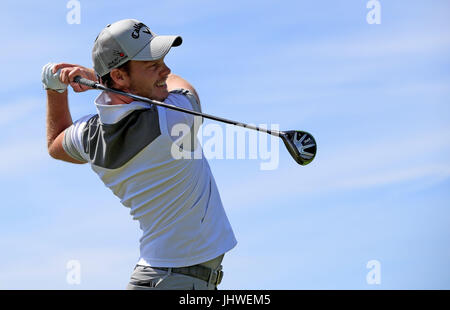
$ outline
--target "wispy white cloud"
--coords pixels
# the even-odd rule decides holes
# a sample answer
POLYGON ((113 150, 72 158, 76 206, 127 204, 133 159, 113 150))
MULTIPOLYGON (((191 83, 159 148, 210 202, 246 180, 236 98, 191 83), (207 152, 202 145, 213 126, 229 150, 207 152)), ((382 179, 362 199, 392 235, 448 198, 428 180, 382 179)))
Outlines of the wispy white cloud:
MULTIPOLYGON (((33 247, 36 252, 26 252, 21 255, 17 255, 13 263, 5 263, 4 261, 0 267, 0 289, 17 289, 21 290, 38 289, 65 289, 69 290, 78 289, 104 289, 123 290, 127 285, 136 261, 135 253, 130 248, 128 252, 125 247, 109 247, 99 246, 95 248, 73 248, 68 245, 68 249, 61 245, 43 246, 41 242, 39 247, 33 247), (80 269, 80 284, 76 285, 67 283, 68 273, 74 269, 66 266, 70 260, 75 260, 79 263, 80 269), (30 262, 32 262, 32 268, 30 268, 30 262)), ((9 252, 15 254, 13 250, 9 252)))
MULTIPOLYGON (((375 88, 382 91, 386 94, 395 95, 405 96, 424 95, 429 95, 430 97, 441 96, 446 96, 445 99, 450 93, 450 81, 446 78, 442 78, 434 81, 423 81, 421 82, 417 81, 385 86, 381 90, 381 87, 375 88)), ((395 101, 396 104, 406 104, 409 102, 395 101)), ((429 104, 433 102, 427 102, 424 104, 429 104)))
POLYGON ((10 176, 20 176, 25 172, 35 171, 42 168, 50 158, 47 152, 45 136, 45 116, 46 106, 45 97, 31 97, 21 97, 15 98, 10 101, 3 102, 0 106, 0 173, 10 176))
MULTIPOLYGON (((97 196, 91 196, 84 204, 80 206, 80 199, 67 197, 74 197, 79 194, 79 188, 64 188, 64 195, 60 196, 58 191, 52 195, 51 201, 56 201, 55 205, 39 206, 33 206, 27 205, 15 211, 15 214, 23 214, 27 223, 25 228, 12 234, 15 226, 9 222, 1 226, 6 233, 0 235, 0 246, 2 253, 8 253, 3 256, 0 266, 0 289, 124 289, 139 256, 138 238, 140 234, 137 223, 131 220, 127 209, 120 205, 119 201, 107 192, 98 191, 97 196), (81 270, 81 285, 69 285, 66 280, 69 270, 66 263, 73 259, 80 263, 81 270), (35 212, 33 208, 38 208, 41 214, 51 213, 41 218, 34 216, 29 220, 27 214, 35 212), (25 267, 33 261, 32 271, 25 267), (23 281, 26 277, 33 281, 23 281), (16 245, 28 244, 24 247, 16 245)), ((25 219, 21 218, 20 222, 22 226, 25 219)), ((49 191, 53 191, 56 187, 52 187, 49 191)))
MULTIPOLYGON (((31 97, 27 98, 21 98, 10 101, 3 102, 0 106, 0 126, 4 126, 8 124, 13 123, 17 120, 25 119, 34 112, 39 109, 45 109, 46 105, 42 98, 31 97)), ((2 131, 4 132, 4 128, 2 131)))
POLYGON ((449 31, 443 31, 443 33, 438 33, 434 30, 424 31, 424 29, 403 29, 402 31, 396 30, 390 33, 385 33, 374 35, 366 35, 348 36, 337 38, 328 38, 322 41, 298 44, 294 44, 290 46, 288 51, 294 55, 305 54, 317 56, 325 56, 328 58, 338 58, 347 57, 353 59, 369 58, 385 56, 399 56, 403 57, 409 54, 415 54, 424 57, 429 54, 436 53, 442 53, 450 48, 450 42, 449 31))
POLYGON ((26 171, 28 173, 43 168, 43 164, 50 158, 47 152, 45 140, 30 140, 29 138, 25 140, 19 140, 10 144, 4 144, 0 145, 0 174, 10 177, 14 175, 19 176, 23 175, 26 171))
POLYGON ((450 163, 438 165, 430 164, 425 166, 404 168, 370 173, 371 174, 351 177, 349 178, 342 178, 342 180, 334 180, 335 182, 327 184, 323 187, 320 188, 326 190, 357 190, 357 189, 374 187, 392 184, 397 184, 414 180, 431 177, 438 181, 444 180, 446 178, 450 177, 450 163))
POLYGON ((378 141, 358 146, 343 145, 333 149, 319 148, 318 157, 309 165, 304 167, 294 166, 291 158, 286 156, 280 159, 280 169, 266 174, 260 172, 258 176, 252 175, 247 178, 241 176, 238 182, 234 181, 225 185, 221 189, 222 195, 227 204, 233 206, 239 200, 239 208, 248 205, 259 205, 269 200, 274 201, 288 196, 294 198, 299 195, 312 194, 321 194, 375 188, 388 185, 399 185, 406 182, 417 180, 427 180, 431 179, 435 182, 441 181, 446 178, 450 177, 450 163, 448 159, 450 154, 450 128, 442 130, 423 133, 416 133, 406 137, 392 137, 388 140, 378 141), (262 187, 269 190, 261 191, 262 187))

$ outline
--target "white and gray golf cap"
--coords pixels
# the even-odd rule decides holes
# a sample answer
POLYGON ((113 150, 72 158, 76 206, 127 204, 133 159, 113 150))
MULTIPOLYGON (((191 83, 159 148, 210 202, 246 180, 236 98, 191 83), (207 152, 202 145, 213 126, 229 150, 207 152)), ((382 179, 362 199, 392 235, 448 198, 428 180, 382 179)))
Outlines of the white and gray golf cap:
POLYGON ((165 35, 158 36, 154 33, 143 23, 135 19, 125 19, 106 26, 97 37, 94 44, 92 55, 95 73, 101 77, 109 72, 113 69, 123 64, 129 60, 135 60, 148 61, 157 60, 165 56, 169 51, 172 46, 179 46, 182 42, 181 36, 165 35))

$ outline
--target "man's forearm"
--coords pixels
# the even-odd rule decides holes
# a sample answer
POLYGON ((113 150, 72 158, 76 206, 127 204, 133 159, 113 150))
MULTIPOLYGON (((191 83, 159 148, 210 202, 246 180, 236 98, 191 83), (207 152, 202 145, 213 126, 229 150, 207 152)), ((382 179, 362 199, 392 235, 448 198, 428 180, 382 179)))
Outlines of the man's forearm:
POLYGON ((72 124, 72 120, 68 104, 68 94, 67 89, 65 92, 61 93, 51 90, 47 90, 47 122, 46 120, 47 128, 47 146, 49 150, 51 146, 58 135, 72 124))

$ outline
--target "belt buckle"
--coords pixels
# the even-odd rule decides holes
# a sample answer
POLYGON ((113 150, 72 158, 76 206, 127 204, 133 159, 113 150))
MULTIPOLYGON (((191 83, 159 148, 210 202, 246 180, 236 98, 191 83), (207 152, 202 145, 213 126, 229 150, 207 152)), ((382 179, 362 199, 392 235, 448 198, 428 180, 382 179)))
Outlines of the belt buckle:
POLYGON ((215 283, 216 286, 220 284, 222 280, 223 276, 223 272, 222 270, 218 270, 216 271, 217 275, 215 283))
POLYGON ((213 284, 216 286, 220 284, 223 277, 222 265, 219 265, 217 269, 213 270, 212 270, 210 278, 214 273, 215 275, 215 280, 213 284))

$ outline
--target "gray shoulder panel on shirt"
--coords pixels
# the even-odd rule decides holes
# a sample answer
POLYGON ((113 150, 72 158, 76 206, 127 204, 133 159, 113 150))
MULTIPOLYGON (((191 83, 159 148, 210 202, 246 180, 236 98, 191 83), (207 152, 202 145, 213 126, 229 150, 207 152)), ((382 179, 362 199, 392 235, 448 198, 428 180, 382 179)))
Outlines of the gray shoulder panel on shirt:
POLYGON ((147 109, 140 109, 134 111, 116 123, 112 124, 101 124, 98 114, 89 119, 82 133, 83 148, 91 160, 92 164, 109 169, 115 169, 119 168, 125 164, 159 136, 161 135, 161 130, 159 124, 158 110, 154 107, 147 109))
POLYGON ((200 102, 198 102, 195 96, 191 91, 187 89, 179 88, 180 89, 175 89, 171 91, 171 93, 178 94, 180 94, 186 96, 188 100, 189 100, 194 111, 201 112, 202 112, 200 102))

